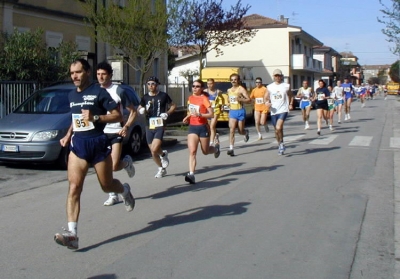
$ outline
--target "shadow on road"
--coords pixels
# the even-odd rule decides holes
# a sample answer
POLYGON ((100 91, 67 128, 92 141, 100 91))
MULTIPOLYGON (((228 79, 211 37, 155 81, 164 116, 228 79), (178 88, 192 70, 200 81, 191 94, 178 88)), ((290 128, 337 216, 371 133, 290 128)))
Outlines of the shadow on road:
POLYGON ((240 202, 235 204, 227 205, 214 205, 202 207, 195 208, 187 210, 173 214, 167 215, 164 218, 150 222, 148 226, 140 230, 133 232, 117 236, 111 238, 90 246, 78 250, 75 252, 87 252, 100 246, 132 237, 136 235, 142 234, 150 232, 157 230, 161 228, 174 226, 183 224, 196 222, 211 219, 217 217, 222 217, 238 215, 247 212, 246 206, 252 204, 248 202, 240 202))

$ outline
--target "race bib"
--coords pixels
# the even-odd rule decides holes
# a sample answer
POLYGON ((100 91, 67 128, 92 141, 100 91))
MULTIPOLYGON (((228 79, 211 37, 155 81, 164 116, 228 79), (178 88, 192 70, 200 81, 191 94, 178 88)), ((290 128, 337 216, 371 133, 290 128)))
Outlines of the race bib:
POLYGON ((237 97, 235 96, 229 96, 229 102, 232 104, 238 104, 237 97))
POLYGON ((190 114, 195 115, 199 114, 199 112, 200 106, 198 105, 189 104, 188 109, 190 114))
POLYGON ((345 87, 344 90, 346 92, 350 92, 350 87, 345 87))
POLYGON ((87 131, 91 130, 95 128, 93 122, 92 122, 88 120, 84 120, 82 114, 72 114, 73 131, 87 131))
POLYGON ((318 99, 319 101, 324 100, 325 95, 323 94, 318 94, 318 99))
POLYGON ((163 121, 161 117, 151 117, 153 118, 149 118, 149 129, 154 129, 158 127, 163 127, 163 121))
POLYGON ((264 103, 264 99, 262 98, 255 98, 255 103, 258 104, 263 104, 264 103))
POLYGON ((272 97, 274 100, 279 100, 283 99, 283 95, 281 94, 279 93, 281 92, 276 92, 278 93, 274 93, 273 92, 272 97))
POLYGON ((333 105, 334 103, 334 99, 327 99, 328 103, 328 105, 333 105))

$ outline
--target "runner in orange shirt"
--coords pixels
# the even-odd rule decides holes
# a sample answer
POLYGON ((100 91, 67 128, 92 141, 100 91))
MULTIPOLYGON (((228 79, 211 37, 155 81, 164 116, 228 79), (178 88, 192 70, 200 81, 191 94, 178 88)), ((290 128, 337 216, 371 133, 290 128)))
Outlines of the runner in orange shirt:
POLYGON ((266 87, 262 84, 262 80, 261 77, 257 77, 255 81, 256 86, 252 91, 250 97, 250 99, 254 99, 254 112, 255 126, 258 133, 258 140, 262 140, 262 137, 260 129, 260 124, 264 126, 266 132, 268 132, 269 128, 267 124, 267 119, 268 107, 265 105, 264 100, 264 96, 266 92, 266 87))
POLYGON ((183 119, 183 123, 189 124, 187 140, 189 152, 189 172, 185 177, 185 181, 195 185, 195 178, 194 174, 196 166, 196 156, 199 142, 203 155, 214 154, 215 158, 218 158, 220 154, 219 143, 216 138, 215 146, 210 146, 210 128, 208 124, 208 118, 213 118, 214 114, 209 99, 203 92, 204 83, 200 80, 194 80, 192 87, 193 95, 189 96, 188 103, 188 115, 183 119))

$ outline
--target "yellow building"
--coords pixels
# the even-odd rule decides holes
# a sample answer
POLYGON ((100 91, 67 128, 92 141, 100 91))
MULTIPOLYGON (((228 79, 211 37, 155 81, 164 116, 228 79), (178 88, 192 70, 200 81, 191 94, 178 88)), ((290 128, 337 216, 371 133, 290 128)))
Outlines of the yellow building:
MULTIPOLYGON (((84 54, 84 58, 88 59, 89 63, 93 66, 100 62, 112 57, 114 50, 108 45, 100 42, 96 42, 91 36, 90 28, 84 23, 84 12, 79 2, 74 0, 4 0, 0 2, 0 31, 8 33, 12 33, 15 27, 22 32, 35 30, 39 28, 44 29, 44 39, 48 47, 57 47, 61 41, 72 41, 76 43, 79 51, 84 54)), ((139 84, 140 73, 125 65, 118 69, 114 69, 114 77, 132 85, 139 84)), ((159 77, 161 83, 165 83, 167 79, 167 60, 165 55, 154 61, 153 69, 149 71, 148 75, 155 75, 159 77)), ((113 67, 120 65, 117 63, 113 63, 113 67)))

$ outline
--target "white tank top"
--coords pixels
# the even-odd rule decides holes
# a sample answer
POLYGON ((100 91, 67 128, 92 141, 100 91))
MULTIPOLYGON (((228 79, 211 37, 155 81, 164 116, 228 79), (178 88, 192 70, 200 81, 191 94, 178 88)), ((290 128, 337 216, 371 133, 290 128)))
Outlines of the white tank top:
MULTIPOLYGON (((118 85, 116 84, 112 84, 110 87, 106 88, 107 91, 113 99, 118 105, 122 115, 123 112, 123 107, 122 109, 121 99, 117 92, 118 85)), ((104 133, 114 134, 118 133, 121 129, 122 127, 120 122, 115 122, 117 123, 107 123, 104 130, 104 133)), ((109 112, 106 113, 109 114, 109 112)))
POLYGON ((304 94, 303 95, 303 99, 306 100, 308 100, 311 96, 312 89, 311 88, 311 87, 306 88, 308 89, 304 89, 302 86, 300 89, 300 93, 304 94))

